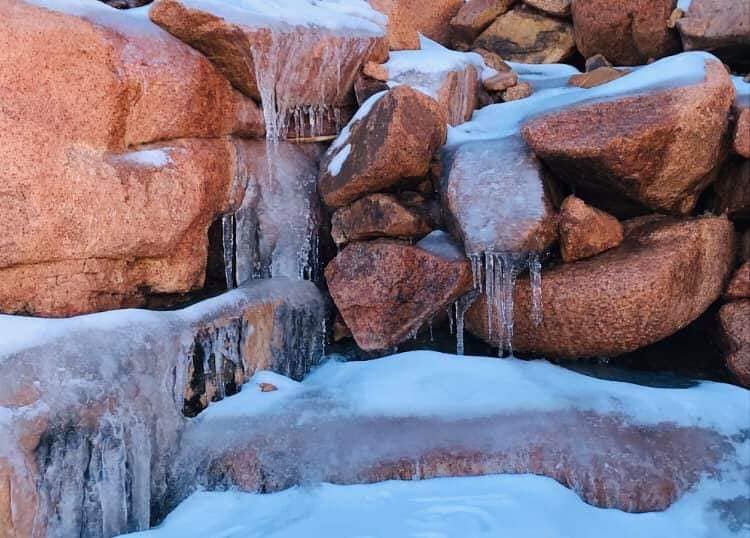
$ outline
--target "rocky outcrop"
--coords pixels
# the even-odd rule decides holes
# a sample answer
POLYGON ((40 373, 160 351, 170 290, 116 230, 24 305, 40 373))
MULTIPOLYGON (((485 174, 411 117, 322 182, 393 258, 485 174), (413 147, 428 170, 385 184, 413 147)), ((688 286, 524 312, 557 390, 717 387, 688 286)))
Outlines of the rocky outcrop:
POLYGON ((374 96, 360 110, 351 123, 333 143, 321 162, 318 189, 325 203, 330 207, 342 207, 365 195, 390 188, 405 178, 417 178, 426 175, 433 154, 445 142, 447 127, 441 108, 436 101, 417 90, 404 86, 400 86, 386 93, 374 96))
POLYGON ((331 235, 338 246, 351 242, 383 237, 409 239, 421 237, 429 233, 431 229, 429 222, 425 215, 411 208, 402 205, 396 197, 388 194, 375 194, 360 199, 352 204, 336 211, 332 217, 331 224, 331 235))
POLYGON ((516 0, 470 0, 464 4, 450 23, 452 35, 452 42, 455 47, 463 49, 469 47, 479 35, 484 30, 500 15, 508 11, 516 0))
MULTIPOLYGON (((590 259, 551 267, 543 271, 541 281, 543 320, 538 325, 533 315, 531 287, 528 276, 519 280, 515 290, 515 317, 513 348, 524 353, 555 358, 606 357, 619 355, 663 339, 689 324, 708 308, 721 294, 725 281, 731 270, 734 254, 734 232, 732 224, 726 218, 702 218, 683 220, 664 217, 645 217, 625 223, 625 239, 620 246, 590 259)), ((482 296, 467 313, 467 328, 478 336, 497 345, 501 335, 488 336, 486 299, 482 296)))
POLYGON ((13 537, 60 536, 106 537, 148 528, 165 507, 166 473, 186 422, 180 411, 190 416, 209 403, 239 390, 239 385, 258 369, 270 369, 300 378, 322 355, 322 320, 325 313, 325 301, 312 283, 269 279, 176 312, 135 311, 104 313, 61 321, 0 316, 0 330, 5 336, 0 347, 0 492, 0 535, 13 537))
POLYGON ((566 263, 592 257, 617 246, 622 242, 623 236, 622 226, 617 219, 606 213, 588 205, 574 196, 569 196, 562 203, 559 216, 560 236, 560 249, 562 258, 566 263))
POLYGON ((445 212, 455 236, 460 238, 468 255, 475 255, 487 252, 543 252, 557 239, 557 217, 549 187, 549 179, 545 177, 541 164, 519 139, 511 137, 507 139, 470 142, 459 146, 446 148, 442 155, 441 195, 445 212))
POLYGON ((373 7, 388 17, 388 28, 387 32, 388 44, 391 50, 419 49, 419 33, 446 46, 450 41, 450 22, 453 18, 464 5, 465 0, 368 0, 373 7))
POLYGON ((711 173, 719 165, 723 149, 723 140, 734 95, 734 88, 726 71, 720 63, 713 61, 706 64, 705 81, 695 84, 636 96, 616 98, 608 101, 577 107, 530 121, 523 129, 524 137, 534 151, 552 170, 556 176, 573 185, 596 193, 613 203, 619 199, 629 200, 658 211, 687 214, 694 208, 698 197, 714 178, 711 173))
POLYGON ((750 68, 750 13, 750 5, 746 2, 737 2, 730 0, 692 0, 686 14, 678 20, 676 24, 681 36, 683 45, 686 50, 709 50, 731 65, 745 69, 750 68))
POLYGON ((608 60, 616 65, 637 65, 679 52, 679 38, 676 31, 668 28, 667 22, 675 6, 675 0, 575 0, 572 4, 572 14, 575 31, 575 40, 579 51, 587 58, 596 54, 603 54, 608 60))
POLYGON ((496 53, 504 59, 524 63, 557 63, 571 55, 575 49, 575 44, 572 25, 566 21, 523 9, 513 9, 497 18, 474 42, 474 47, 482 48, 496 53))
POLYGON ((27 2, 13 0, 0 6, 0 45, 15 52, 0 57, 0 84, 4 89, 5 112, 0 118, 0 165, 5 171, 0 197, 3 207, 0 223, 6 238, 0 242, 0 311, 57 316, 142 304, 147 294, 184 292, 202 286, 206 260, 208 226, 217 216, 231 210, 238 202, 234 186, 235 149, 227 134, 263 135, 263 123, 258 107, 231 87, 204 57, 131 11, 116 11, 100 3, 77 4, 62 11, 41 8, 27 2))
POLYGON ((726 304, 719 310, 719 319, 720 329, 726 350, 725 361, 726 366, 733 374, 739 383, 746 388, 750 388, 750 300, 742 300, 726 304))
POLYGON ((472 273, 468 262, 459 248, 440 232, 434 232, 420 243, 412 245, 386 240, 350 244, 326 267, 325 274, 330 294, 359 347, 365 351, 387 350, 402 342, 438 313, 472 288, 472 273))

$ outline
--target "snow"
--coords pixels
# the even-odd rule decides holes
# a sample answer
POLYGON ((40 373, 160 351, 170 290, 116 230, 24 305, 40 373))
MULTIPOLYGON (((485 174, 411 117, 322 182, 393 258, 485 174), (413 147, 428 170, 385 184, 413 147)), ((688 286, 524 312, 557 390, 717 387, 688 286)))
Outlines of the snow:
POLYGON ((598 538, 605 535, 609 538, 717 538, 735 536, 728 521, 722 520, 714 500, 728 502, 748 492, 740 481, 706 481, 664 512, 633 514, 611 509, 601 509, 585 504, 571 491, 549 478, 532 475, 496 475, 468 478, 444 478, 420 481, 390 481, 373 484, 343 486, 327 484, 306 488, 294 488, 278 493, 262 495, 237 492, 197 492, 185 501, 156 529, 130 536, 146 538, 201 538, 209 536, 227 538, 369 537, 388 538, 471 538, 475 537, 598 538))
POLYGON ((157 168, 166 166, 166 165, 172 163, 168 150, 164 149, 146 149, 142 150, 129 152, 121 156, 121 160, 138 165, 157 168))
POLYGON ((148 19, 149 6, 125 10, 117 10, 99 1, 81 0, 26 0, 31 4, 70 15, 84 18, 95 24, 114 29, 127 35, 148 34, 155 36, 164 37, 169 35, 148 19))
POLYGON ((330 162, 328 166, 328 171, 333 177, 339 174, 344 163, 348 157, 351 151, 351 144, 348 144, 342 148, 330 162))
POLYGON ((677 9, 681 9, 683 12, 687 12, 690 7, 692 0, 678 0, 676 7, 677 9))
POLYGON ((736 99, 735 101, 737 106, 746 107, 750 107, 750 83, 745 81, 742 77, 738 76, 732 76, 732 80, 735 87, 736 93, 736 99))

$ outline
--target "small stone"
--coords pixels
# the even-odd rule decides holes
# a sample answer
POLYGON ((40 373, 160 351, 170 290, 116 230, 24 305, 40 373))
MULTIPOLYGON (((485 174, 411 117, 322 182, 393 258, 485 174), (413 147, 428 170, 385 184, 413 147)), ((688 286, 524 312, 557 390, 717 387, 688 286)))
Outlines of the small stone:
POLYGON ((675 8, 672 12, 667 22, 667 27, 671 29, 676 27, 677 21, 682 18, 686 14, 683 10, 679 8, 675 8))
POLYGON ((275 384, 263 382, 258 385, 261 392, 271 392, 276 391, 279 389, 278 388, 275 384))
POLYGON ((499 72, 506 72, 511 71, 511 67, 504 61, 500 55, 480 47, 481 48, 474 48, 472 52, 479 54, 483 59, 487 66, 499 72))
POLYGON ((492 92, 500 92, 518 84, 518 75, 513 71, 509 71, 505 72, 501 72, 491 77, 483 82, 485 89, 492 92))
POLYGON ((623 228, 620 222, 614 217, 605 212, 588 205, 582 200, 574 196, 569 196, 564 200, 560 210, 559 218, 561 255, 565 262, 571 262, 591 257, 618 246, 623 241, 623 228))
POLYGON ((587 89, 607 83, 626 75, 628 73, 611 67, 600 67, 589 72, 571 76, 569 80, 569 85, 587 89))
POLYGON ((502 100, 506 102, 511 101, 527 98, 533 94, 533 88, 529 83, 525 82, 521 82, 509 88, 503 92, 502 96, 502 100))

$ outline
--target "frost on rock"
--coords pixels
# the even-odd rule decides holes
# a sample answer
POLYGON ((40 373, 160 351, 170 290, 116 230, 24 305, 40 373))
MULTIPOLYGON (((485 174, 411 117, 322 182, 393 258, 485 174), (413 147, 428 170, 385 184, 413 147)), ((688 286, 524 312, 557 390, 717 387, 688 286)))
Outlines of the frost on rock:
POLYGON ((9 485, 8 505, 0 505, 0 522, 9 526, 11 536, 82 536, 98 538, 147 528, 163 511, 168 467, 187 419, 182 416, 200 408, 186 398, 191 394, 204 398, 201 406, 238 390, 244 379, 258 369, 271 369, 299 379, 318 361, 324 348, 321 330, 326 304, 313 284, 282 279, 253 284, 180 311, 166 312, 123 310, 57 320, 0 316, 0 427, 0 483, 9 485), (197 386, 200 368, 204 389, 197 386))

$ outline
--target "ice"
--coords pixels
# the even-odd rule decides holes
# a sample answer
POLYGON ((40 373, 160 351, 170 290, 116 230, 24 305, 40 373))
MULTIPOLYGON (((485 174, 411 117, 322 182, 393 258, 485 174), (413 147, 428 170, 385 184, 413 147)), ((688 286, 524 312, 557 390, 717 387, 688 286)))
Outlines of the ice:
POLYGON ((115 10, 103 3, 84 0, 28 0, 28 3, 70 15, 84 18, 95 24, 108 27, 126 35, 136 36, 144 34, 169 38, 168 34, 149 20, 148 15, 149 6, 125 10, 115 10))
POLYGON ((351 151, 351 144, 348 144, 342 148, 331 161, 328 166, 328 171, 331 175, 335 176, 339 174, 344 163, 348 157, 351 151))
POLYGON ((172 163, 169 153, 167 149, 143 149, 143 150, 127 152, 123 154, 120 158, 123 161, 141 166, 160 168, 172 163))
POLYGON ((448 260, 461 260, 465 259, 465 255, 460 247, 451 236, 442 230, 435 230, 416 243, 416 246, 424 250, 448 260))
POLYGON ((532 299, 531 319, 535 326, 541 325, 543 318, 543 305, 541 276, 542 270, 541 256, 537 253, 531 253, 529 256, 529 268, 532 299))
POLYGON ((460 356, 464 355, 464 334, 465 326, 464 321, 466 312, 476 299, 478 295, 477 293, 469 293, 458 299, 454 304, 456 340, 456 355, 460 356))
POLYGON ((687 12, 690 7, 692 0, 678 0, 676 7, 677 9, 681 9, 683 12, 687 12))
POLYGON ((363 120, 370 112, 374 106, 382 97, 386 95, 387 91, 381 91, 371 96, 363 103, 349 122, 341 131, 335 140, 331 144, 327 152, 331 154, 338 149, 348 143, 352 128, 354 124, 363 120))
POLYGON ((235 214, 222 216, 222 246, 225 274, 225 281, 227 289, 232 289, 236 287, 235 270, 235 254, 236 250, 235 237, 235 214))

